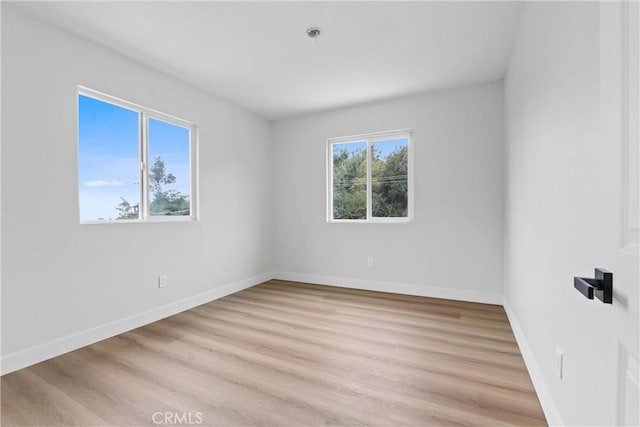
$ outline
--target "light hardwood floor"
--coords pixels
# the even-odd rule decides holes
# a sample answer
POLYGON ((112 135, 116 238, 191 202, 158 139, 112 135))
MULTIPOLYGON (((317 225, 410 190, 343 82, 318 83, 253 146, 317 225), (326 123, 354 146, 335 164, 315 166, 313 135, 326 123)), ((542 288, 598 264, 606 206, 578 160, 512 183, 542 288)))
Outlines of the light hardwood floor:
POLYGON ((364 425, 368 426, 505 425, 546 425, 545 420, 504 311, 500 306, 389 294, 273 280, 129 332, 2 377, 1 418, 3 427, 34 425, 127 426, 184 425, 241 426, 285 426, 364 425))

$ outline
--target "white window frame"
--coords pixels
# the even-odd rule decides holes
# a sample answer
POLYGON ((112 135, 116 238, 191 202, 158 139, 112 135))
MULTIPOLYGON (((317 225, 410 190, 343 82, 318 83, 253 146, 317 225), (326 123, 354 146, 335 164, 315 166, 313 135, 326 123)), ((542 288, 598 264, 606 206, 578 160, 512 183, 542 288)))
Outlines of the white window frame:
POLYGON ((413 174, 413 143, 412 139, 413 133, 412 129, 399 129, 397 130, 387 131, 341 137, 335 137, 327 139, 327 223, 405 223, 413 221, 414 206, 413 187, 414 189, 413 174), (408 204, 406 217, 372 217, 372 188, 371 165, 371 147, 373 143, 393 139, 399 139, 401 138, 407 138, 408 164, 408 174, 407 178, 408 182, 407 199, 408 204), (333 219, 333 146, 338 144, 353 143, 355 142, 366 142, 367 169, 366 180, 366 200, 367 206, 366 219, 333 219))
MULTIPOLYGON (((138 146, 140 163, 139 171, 140 185, 139 219, 89 220, 80 220, 80 224, 120 224, 166 222, 192 222, 198 220, 198 128, 196 124, 110 95, 82 86, 78 86, 76 97, 78 104, 78 109, 75 120, 79 120, 79 95, 85 96, 117 106, 137 113, 139 118, 138 146), (148 154, 149 150, 148 129, 149 119, 155 119, 188 129, 190 133, 189 149, 190 177, 190 216, 149 215, 149 209, 150 202, 148 198, 149 194, 148 184, 149 166, 148 154)), ((76 126, 77 132, 77 148, 80 149, 79 121, 76 126)), ((80 166, 78 158, 78 172, 80 166)), ((80 195, 78 189, 78 200, 80 195)))

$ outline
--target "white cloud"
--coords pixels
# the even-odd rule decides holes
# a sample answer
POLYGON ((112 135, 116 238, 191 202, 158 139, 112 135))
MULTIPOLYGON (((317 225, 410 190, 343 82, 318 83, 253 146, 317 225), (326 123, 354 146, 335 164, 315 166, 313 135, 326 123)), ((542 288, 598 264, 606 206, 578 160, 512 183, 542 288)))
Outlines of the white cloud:
POLYGON ((116 180, 96 180, 94 181, 88 181, 84 183, 85 186, 90 187, 95 187, 114 186, 119 186, 123 185, 123 182, 116 180))

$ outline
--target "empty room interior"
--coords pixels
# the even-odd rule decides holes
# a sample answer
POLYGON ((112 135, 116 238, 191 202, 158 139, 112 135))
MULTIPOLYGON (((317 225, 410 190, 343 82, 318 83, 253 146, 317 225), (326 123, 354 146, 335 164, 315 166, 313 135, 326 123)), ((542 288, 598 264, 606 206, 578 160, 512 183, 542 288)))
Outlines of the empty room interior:
POLYGON ((590 426, 639 425, 640 152, 639 143, 639 3, 634 1, 219 2, 1 1, 1 426, 352 426, 547 425, 590 426))

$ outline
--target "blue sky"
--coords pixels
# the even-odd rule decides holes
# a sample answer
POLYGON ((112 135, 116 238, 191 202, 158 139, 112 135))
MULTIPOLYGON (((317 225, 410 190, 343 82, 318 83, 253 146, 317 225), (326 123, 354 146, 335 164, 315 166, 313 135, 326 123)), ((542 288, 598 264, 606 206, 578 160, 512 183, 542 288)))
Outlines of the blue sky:
POLYGON ((406 146, 408 142, 406 138, 402 138, 398 139, 382 141, 373 142, 373 145, 380 154, 380 159, 385 160, 387 156, 397 148, 400 148, 406 146))
POLYGON ((365 150, 367 145, 366 141, 352 141, 354 142, 340 143, 333 144, 333 156, 337 155, 343 150, 349 151, 349 157, 353 156, 353 155, 361 150, 365 150))
MULTIPOLYGON (((138 113, 133 111, 79 94, 79 186, 80 220, 115 219, 118 215, 116 208, 123 197, 133 204, 139 203, 139 134, 138 113)), ((161 156, 165 162, 166 171, 175 175, 177 179, 169 188, 180 190, 183 194, 189 194, 189 133, 188 129, 154 119, 149 119, 149 159, 151 163, 156 156, 161 156)))
POLYGON ((172 173, 176 178, 176 182, 167 188, 179 190, 183 194, 189 194, 189 189, 190 185, 189 180, 189 130, 179 126, 152 118, 149 118, 149 148, 148 161, 151 166, 157 156, 161 157, 165 163, 166 173, 172 173))
MULTIPOLYGON (((385 160, 387 156, 397 148, 406 146, 408 142, 406 138, 398 138, 398 139, 379 141, 373 142, 373 145, 380 154, 381 159, 385 160)), ((354 142, 342 143, 337 143, 333 145, 333 154, 336 155, 342 150, 347 150, 351 155, 359 150, 366 150, 366 141, 352 141, 354 142)))

